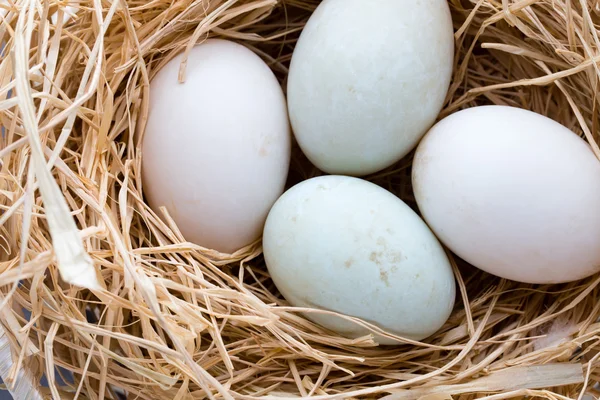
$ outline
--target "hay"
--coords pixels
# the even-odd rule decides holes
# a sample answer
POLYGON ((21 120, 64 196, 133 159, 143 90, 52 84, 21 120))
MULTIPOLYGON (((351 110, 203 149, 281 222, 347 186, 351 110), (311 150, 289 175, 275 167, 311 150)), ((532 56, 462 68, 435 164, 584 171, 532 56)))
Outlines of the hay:
MULTIPOLYGON (((54 398, 118 399, 125 390, 131 399, 270 398, 309 396, 315 399, 353 398, 504 399, 528 396, 551 399, 582 398, 583 394, 600 395, 594 387, 600 379, 600 312, 598 275, 576 283, 548 286, 524 285, 497 279, 454 260, 461 300, 446 325, 426 343, 410 343, 397 347, 375 347, 370 337, 349 340, 323 330, 286 305, 267 276, 257 243, 228 256, 184 242, 167 214, 154 214, 143 202, 140 175, 140 140, 147 111, 148 81, 173 54, 213 35, 243 42, 266 59, 283 83, 295 40, 318 0, 117 1, 2 1, 0 40, 4 45, 0 60, 0 122, 4 129, 0 142, 0 274, 1 288, 0 374, 18 399, 32 389, 54 398), (75 381, 59 385, 51 377, 71 372, 75 381), (49 388, 39 388, 37 382, 43 373, 51 378, 49 388)), ((600 4, 592 0, 451 0, 457 45, 453 83, 442 116, 467 106, 496 103, 527 108, 555 119, 585 138, 599 157, 597 106, 600 4)), ((410 187, 410 157, 369 178, 415 206, 410 187)), ((289 184, 320 174, 295 150, 289 184)))

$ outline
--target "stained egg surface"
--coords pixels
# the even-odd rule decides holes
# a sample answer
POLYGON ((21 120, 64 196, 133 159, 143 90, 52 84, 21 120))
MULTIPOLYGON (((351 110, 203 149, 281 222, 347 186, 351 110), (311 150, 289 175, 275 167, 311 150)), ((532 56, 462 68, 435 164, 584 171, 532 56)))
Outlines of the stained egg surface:
MULTIPOLYGON (((393 194, 374 184, 361 179, 343 176, 323 176, 305 181, 291 188, 277 201, 268 216, 263 237, 264 253, 269 272, 276 286, 288 302, 295 306, 328 310, 363 319, 393 334, 417 340, 425 338, 440 328, 448 317, 454 304, 455 284, 452 270, 445 252, 430 230, 414 211, 393 194)), ((305 316, 323 326, 345 336, 356 337, 370 333, 367 329, 338 317, 307 312, 305 316)), ((375 336, 380 344, 396 343, 393 339, 375 336)))

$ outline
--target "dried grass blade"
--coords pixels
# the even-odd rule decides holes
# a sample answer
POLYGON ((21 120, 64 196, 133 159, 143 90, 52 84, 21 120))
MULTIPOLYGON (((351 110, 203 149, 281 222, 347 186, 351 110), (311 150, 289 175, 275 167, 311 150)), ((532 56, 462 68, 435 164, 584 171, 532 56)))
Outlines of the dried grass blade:
POLYGON ((450 395, 500 391, 507 392, 522 389, 544 389, 575 384, 581 384, 585 380, 581 364, 552 364, 537 366, 514 367, 499 371, 465 384, 451 385, 440 385, 435 387, 415 389, 394 393, 386 396, 381 400, 410 400, 424 396, 437 394, 450 395))
POLYGON ((69 207, 58 186, 47 167, 39 135, 35 113, 35 109, 28 80, 28 60, 29 48, 28 43, 31 37, 31 32, 25 25, 26 18, 29 16, 28 26, 32 24, 33 9, 34 1, 30 1, 29 14, 26 7, 23 7, 20 14, 14 39, 15 45, 13 52, 17 93, 24 126, 30 140, 32 155, 32 161, 45 207, 46 214, 61 277, 68 283, 88 289, 99 289, 95 268, 91 259, 85 250, 74 221, 70 214, 69 207))

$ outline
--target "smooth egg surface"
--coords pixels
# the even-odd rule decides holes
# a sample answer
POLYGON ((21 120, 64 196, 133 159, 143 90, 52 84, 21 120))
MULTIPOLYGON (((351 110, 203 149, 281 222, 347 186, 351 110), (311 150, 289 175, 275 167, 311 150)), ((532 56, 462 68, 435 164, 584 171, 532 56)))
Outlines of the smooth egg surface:
POLYGON ((143 172, 144 192, 152 209, 159 213, 159 207, 165 207, 186 239, 204 247, 230 253, 250 244, 260 237, 269 209, 283 191, 289 167, 291 148, 291 135, 283 91, 270 68, 255 54, 244 46, 225 40, 211 39, 193 48, 188 58, 184 83, 177 83, 182 54, 165 64, 151 81, 149 113, 143 141, 143 172))
POLYGON ((302 150, 314 165, 327 173, 360 176, 375 172, 393 164, 414 148, 420 139, 435 121, 442 107, 451 80, 454 52, 454 40, 450 11, 446 0, 422 0, 418 1, 396 0, 324 0, 317 8, 304 28, 292 56, 287 86, 289 114, 295 136, 302 150))
POLYGON ((522 109, 505 106, 481 106, 460 111, 445 118, 433 127, 418 146, 413 165, 413 184, 418 206, 425 220, 441 241, 459 256, 475 266, 497 276, 526 283, 558 283, 572 281, 589 276, 600 270, 600 163, 587 143, 564 126, 544 116, 522 109))
MULTIPOLYGON (((443 249, 431 231, 414 211, 393 194, 374 184, 358 178, 343 176, 324 176, 307 180, 289 189, 274 205, 268 216, 263 237, 264 255, 269 272, 276 286, 288 302, 293 306, 332 311, 367 321, 393 334, 416 340, 428 337, 440 328, 447 319, 453 307, 455 296, 455 281, 449 261, 443 249)), ((355 323, 336 316, 307 312, 306 317, 327 328, 348 337, 357 337, 368 334, 369 330, 355 323)), ((380 344, 390 344, 398 342, 390 338, 374 335, 380 344)))

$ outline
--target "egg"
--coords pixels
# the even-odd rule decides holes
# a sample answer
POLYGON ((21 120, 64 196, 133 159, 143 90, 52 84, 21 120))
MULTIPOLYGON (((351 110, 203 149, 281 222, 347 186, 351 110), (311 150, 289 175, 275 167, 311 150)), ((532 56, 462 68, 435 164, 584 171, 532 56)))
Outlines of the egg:
POLYGON ((293 131, 300 147, 310 161, 321 170, 331 174, 362 176, 384 169, 399 160, 416 146, 419 140, 435 121, 443 105, 451 77, 454 53, 454 42, 451 16, 446 0, 401 1, 395 0, 378 0, 375 4, 362 0, 324 0, 314 11, 303 30, 292 55, 287 86, 289 115, 293 131))
MULTIPOLYGON (((268 270, 276 286, 284 297, 292 306, 331 311, 367 321, 390 333, 415 340, 426 338, 438 330, 449 317, 454 304, 455 286, 453 272, 443 248, 426 225, 411 208, 390 192, 372 183, 358 178, 334 175, 309 179, 294 186, 279 198, 268 215, 263 236, 264 255, 268 270)), ((344 336, 353 338, 369 334, 369 330, 341 317, 306 311, 306 317, 326 328, 344 336)), ((381 344, 398 343, 393 339, 375 334, 376 340, 381 344)))
POLYGON ((144 192, 151 208, 158 213, 160 207, 165 207, 186 240, 207 248, 226 253, 231 253, 259 239, 270 207, 283 192, 289 168, 292 138, 283 91, 272 71, 254 52, 239 44, 221 39, 211 39, 193 48, 188 58, 184 83, 177 83, 182 54, 165 64, 151 81, 148 119, 142 143, 143 162, 142 169, 144 192))
POLYGON ((419 209, 428 224, 442 242, 456 254, 476 267, 503 278, 528 283, 563 283, 587 277, 600 271, 600 163, 587 143, 564 126, 546 117, 530 111, 506 106, 482 106, 459 111, 440 121, 427 134, 417 148, 413 166, 413 186, 419 209))

